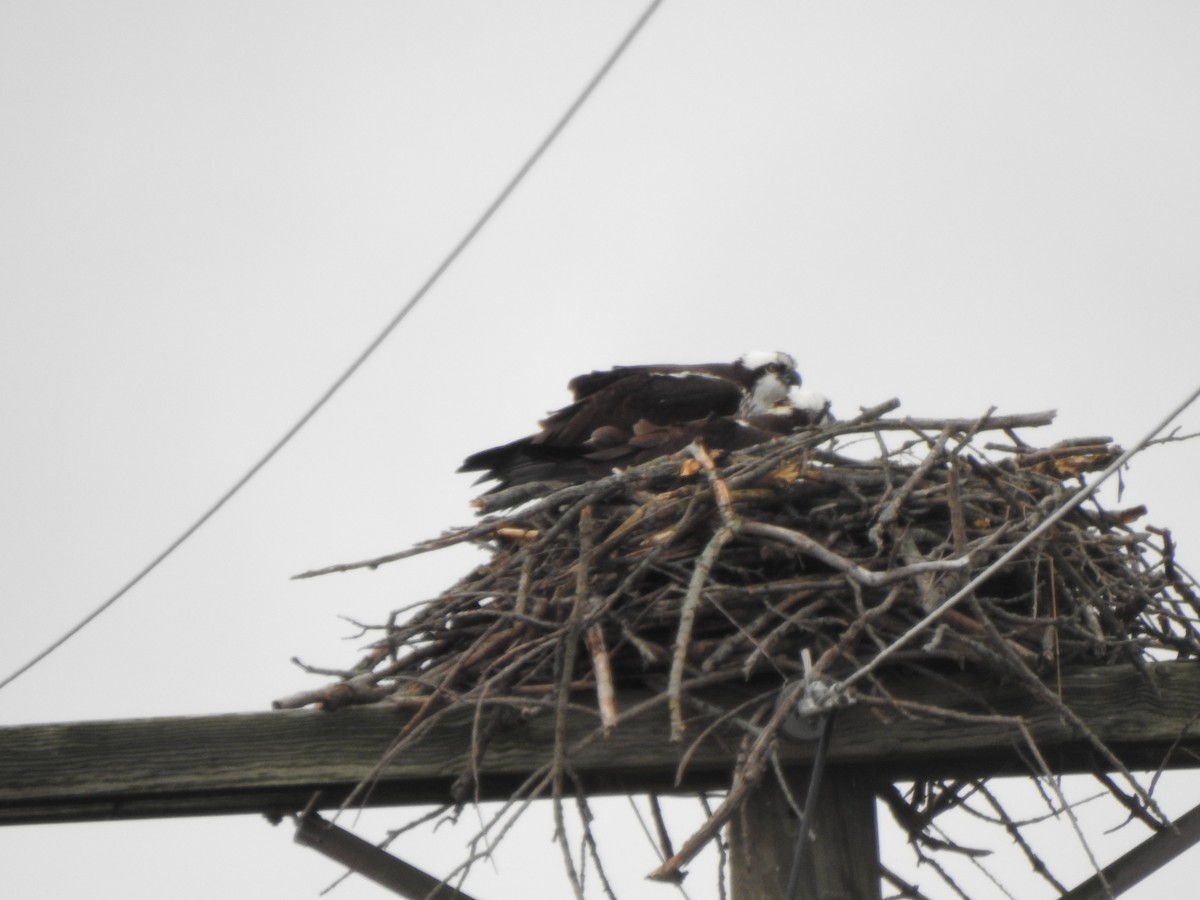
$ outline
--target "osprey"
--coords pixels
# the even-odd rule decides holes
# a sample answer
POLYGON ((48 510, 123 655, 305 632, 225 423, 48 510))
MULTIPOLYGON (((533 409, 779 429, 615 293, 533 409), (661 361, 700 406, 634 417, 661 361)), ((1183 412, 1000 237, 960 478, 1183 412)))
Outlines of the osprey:
POLYGON ((830 406, 824 397, 802 389, 794 358, 782 352, 754 351, 729 364, 623 366, 578 376, 568 384, 575 401, 541 421, 539 433, 471 455, 458 470, 484 472, 478 481, 497 480, 493 491, 536 481, 580 482, 610 474, 614 468, 635 464, 678 451, 697 438, 711 449, 739 449, 821 421, 830 406))

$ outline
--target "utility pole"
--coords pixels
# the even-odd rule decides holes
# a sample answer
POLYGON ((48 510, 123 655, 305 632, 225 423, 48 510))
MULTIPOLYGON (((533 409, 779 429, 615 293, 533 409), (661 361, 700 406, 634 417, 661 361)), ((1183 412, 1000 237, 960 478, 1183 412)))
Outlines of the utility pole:
MULTIPOLYGON (((874 785, 865 766, 826 770, 809 833, 799 877, 799 897, 856 900, 880 900, 880 869, 874 785)), ((775 778, 768 775, 729 823, 731 896, 735 900, 784 896, 797 846, 799 819, 775 778)), ((789 771, 786 788, 798 806, 803 807, 808 787, 807 772, 803 770, 789 771)))

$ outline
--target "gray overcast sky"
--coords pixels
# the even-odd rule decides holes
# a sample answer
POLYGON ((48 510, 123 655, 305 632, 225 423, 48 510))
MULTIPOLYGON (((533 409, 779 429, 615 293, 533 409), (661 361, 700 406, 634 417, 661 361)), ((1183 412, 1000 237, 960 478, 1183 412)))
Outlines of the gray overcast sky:
MULTIPOLYGON (((1189 2, 669 2, 494 223, 354 381, 252 485, 161 569, 68 646, 0 694, 0 723, 259 710, 314 681, 288 662, 348 665, 359 652, 339 614, 370 622, 448 585, 474 557, 463 550, 371 572, 296 584, 288 576, 311 567, 385 553, 469 520, 470 480, 453 472, 467 452, 524 434, 544 411, 562 404, 570 375, 623 362, 728 360, 752 348, 788 349, 841 416, 896 395, 910 414, 955 416, 1058 408, 1059 421, 1033 442, 1104 433, 1131 444, 1196 385, 1200 278, 1200 8, 1189 2)), ((642 2, 9 2, 0 5, 0 405, 3 501, 0 505, 0 662, 6 675, 127 580, 268 448, 417 288, 560 114, 642 8, 642 2)), ((252 818, 9 829, 0 832, 4 896, 312 896, 338 870, 252 818)), ((1200 548, 1194 443, 1153 448, 1127 471, 1125 500, 1150 506, 1150 522, 1174 528, 1186 563, 1200 548)), ((560 871, 545 821, 530 826, 477 890, 485 898, 524 893, 560 871)), ((462 851, 444 835, 398 848, 434 868, 462 851)), ((1187 861, 1130 896, 1180 896, 1187 861)), ((669 889, 641 884, 651 857, 639 847, 626 896, 667 897, 669 889)), ((1200 782, 1183 778, 1172 797, 1183 809, 1200 801, 1200 782)), ((363 833, 405 820, 395 811, 364 817, 363 833)), ((338 889, 345 899, 384 895, 360 881, 338 889)), ((1198 409, 1181 424, 1200 432, 1198 409)))

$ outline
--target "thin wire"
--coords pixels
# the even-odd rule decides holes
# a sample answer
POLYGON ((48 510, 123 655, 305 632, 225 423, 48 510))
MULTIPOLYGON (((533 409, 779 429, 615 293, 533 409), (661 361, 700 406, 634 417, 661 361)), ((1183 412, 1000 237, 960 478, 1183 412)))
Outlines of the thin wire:
POLYGON ((799 886, 806 848, 810 842, 809 831, 816 812, 816 804, 823 778, 837 709, 831 707, 825 715, 815 756, 804 806, 801 817, 788 880, 784 896, 788 900, 797 900, 800 890, 799 886))
POLYGON ((173 553, 245 486, 267 463, 271 461, 357 371, 407 316, 469 245, 549 148, 604 78, 664 0, 652 0, 578 96, 496 197, 432 273, 384 328, 308 410, 256 463, 199 518, 128 582, 69 630, 40 653, 0 682, 2 689, 47 657, 114 604, 173 553))
MULTIPOLYGON (((660 862, 666 862, 666 857, 661 847, 656 841, 637 806, 633 795, 628 793, 627 798, 646 839, 660 862)), ((691 899, 680 881, 672 884, 686 900, 691 899)))
POLYGON ((885 660, 911 641, 944 613, 966 597, 999 569, 1038 538, 1045 531, 1088 498, 1113 474, 1123 466, 1135 455, 1143 450, 1177 417, 1200 397, 1200 386, 1172 411, 1137 444, 1124 452, 1093 481, 1087 484, 1019 541, 959 590, 880 652, 868 663, 832 688, 836 691, 843 691, 875 670, 885 660))

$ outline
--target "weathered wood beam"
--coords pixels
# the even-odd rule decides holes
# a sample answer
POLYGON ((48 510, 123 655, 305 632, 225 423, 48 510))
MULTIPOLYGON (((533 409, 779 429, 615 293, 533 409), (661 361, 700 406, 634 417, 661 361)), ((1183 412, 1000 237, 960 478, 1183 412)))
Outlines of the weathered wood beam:
MULTIPOLYGON (((286 814, 305 808, 316 791, 322 791, 321 809, 337 807, 376 766, 408 717, 406 713, 364 706, 331 713, 301 710, 184 718, 85 722, 0 728, 0 824, 241 813, 286 814)), ((1119 666, 1068 674, 1063 681, 1065 697, 1079 716, 1132 769, 1155 769, 1174 745, 1168 766, 1197 766, 1200 735, 1191 718, 1200 708, 1200 662, 1156 665, 1154 688, 1133 667, 1119 666)), ((866 764, 878 775, 896 780, 926 775, 945 777, 1024 772, 1017 729, 1000 723, 932 722, 893 716, 884 721, 878 712, 859 705, 840 714, 831 749, 830 766, 866 764)), ((674 771, 704 720, 691 721, 683 743, 671 743, 667 711, 663 707, 644 719, 623 724, 608 740, 595 740, 573 758, 573 767, 590 791, 606 793, 726 787, 738 742, 727 734, 715 733, 693 751, 685 779, 675 786, 674 771)), ((472 716, 468 709, 452 716, 380 771, 366 804, 393 805, 446 801, 451 783, 468 765, 472 716)), ((965 696, 984 697, 998 714, 1024 713, 1045 757, 1057 771, 1090 771, 1096 763, 1087 745, 1051 711, 1036 709, 1016 686, 987 684, 964 677, 943 691, 924 688, 904 695, 923 702, 966 708, 965 696)), ((496 736, 483 761, 481 795, 485 800, 506 797, 531 772, 548 761, 552 745, 553 717, 540 715, 496 736)), ((784 762, 798 767, 811 763, 815 742, 797 741, 781 748, 784 762)), ((570 740, 594 732, 597 716, 579 710, 569 715, 570 740)), ((618 698, 622 709, 647 698, 650 693, 630 691, 618 698)))
MULTIPOLYGON (((856 900, 879 900, 881 877, 875 802, 877 781, 861 767, 825 769, 808 838, 809 842, 800 871, 798 897, 810 900, 817 898, 852 898, 856 900)), ((735 900, 785 896, 796 847, 800 822, 773 774, 768 775, 729 822, 731 897, 735 900)), ((808 772, 801 771, 788 779, 788 789, 797 805, 804 805, 808 788, 808 772)))

